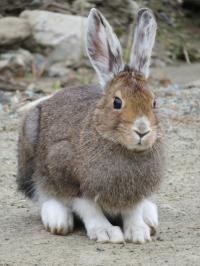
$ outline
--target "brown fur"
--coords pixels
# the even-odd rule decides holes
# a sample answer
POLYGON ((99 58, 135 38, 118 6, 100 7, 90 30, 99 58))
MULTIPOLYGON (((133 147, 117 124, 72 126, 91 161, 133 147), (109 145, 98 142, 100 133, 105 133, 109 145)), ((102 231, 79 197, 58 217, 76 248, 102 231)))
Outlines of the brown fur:
POLYGON ((87 197, 95 199, 105 209, 120 210, 131 206, 143 198, 150 196, 158 187, 163 175, 164 154, 160 130, 157 117, 152 107, 152 95, 147 87, 146 81, 139 76, 130 71, 124 71, 111 81, 102 95, 98 87, 63 89, 47 100, 42 102, 28 113, 23 125, 26 130, 21 130, 19 141, 19 168, 18 181, 20 189, 26 192, 25 182, 32 182, 33 190, 39 190, 48 195, 64 200, 75 197, 87 197), (157 134, 157 138, 153 146, 142 152, 138 152, 128 149, 130 138, 128 130, 122 130, 121 125, 128 129, 135 118, 140 112, 148 117, 157 134), (120 92, 122 96, 124 107, 119 111, 114 110, 112 104, 114 95, 120 92), (30 122, 37 133, 30 139, 31 132, 30 122), (26 119, 31 116, 35 119, 26 119))

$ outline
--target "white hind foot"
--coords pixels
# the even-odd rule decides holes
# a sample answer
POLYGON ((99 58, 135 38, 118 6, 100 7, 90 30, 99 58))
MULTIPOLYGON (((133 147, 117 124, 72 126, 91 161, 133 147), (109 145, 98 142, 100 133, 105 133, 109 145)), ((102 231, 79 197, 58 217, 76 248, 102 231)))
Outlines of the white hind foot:
POLYGON ((46 201, 42 204, 41 211, 41 218, 45 228, 47 230, 54 234, 65 235, 72 231, 73 231, 73 215, 71 209, 67 207, 60 202, 54 199, 51 199, 46 201))
POLYGON ((119 226, 113 226, 107 219, 104 215, 100 207, 92 201, 87 199, 76 198, 73 202, 73 210, 83 221, 89 238, 103 243, 107 242, 114 243, 123 243, 124 239, 123 234, 119 226))
POLYGON ((157 209, 156 205, 146 199, 138 204, 132 209, 127 210, 122 213, 123 221, 124 232, 125 240, 135 243, 143 244, 143 243, 151 241, 151 235, 155 234, 157 226, 158 226, 158 220, 157 209))

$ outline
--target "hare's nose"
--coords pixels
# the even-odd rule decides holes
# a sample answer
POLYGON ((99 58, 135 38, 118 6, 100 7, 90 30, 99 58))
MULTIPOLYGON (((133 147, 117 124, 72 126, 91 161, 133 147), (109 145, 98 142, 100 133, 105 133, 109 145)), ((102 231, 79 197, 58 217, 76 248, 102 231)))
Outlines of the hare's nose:
POLYGON ((142 133, 136 130, 134 130, 135 132, 141 139, 151 131, 147 131, 143 133, 142 133))

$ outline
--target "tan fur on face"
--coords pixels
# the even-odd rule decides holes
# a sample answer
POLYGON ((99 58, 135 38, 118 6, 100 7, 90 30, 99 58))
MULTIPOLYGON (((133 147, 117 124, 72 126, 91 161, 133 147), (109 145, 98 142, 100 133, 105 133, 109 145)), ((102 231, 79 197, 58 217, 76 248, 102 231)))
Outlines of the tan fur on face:
POLYGON ((137 141, 134 137, 132 128, 135 120, 140 117, 145 117, 149 120, 151 131, 146 138, 144 144, 143 150, 150 147, 154 144, 156 137, 156 129, 158 121, 152 107, 153 98, 152 94, 147 87, 146 81, 140 76, 130 71, 120 72, 120 74, 112 80, 105 91, 105 95, 100 101, 95 113, 95 119, 96 123, 97 131, 101 134, 106 138, 112 140, 121 144, 128 148, 137 150, 136 143, 137 145, 137 141), (113 108, 114 97, 119 97, 122 101, 122 108, 117 110, 113 108))

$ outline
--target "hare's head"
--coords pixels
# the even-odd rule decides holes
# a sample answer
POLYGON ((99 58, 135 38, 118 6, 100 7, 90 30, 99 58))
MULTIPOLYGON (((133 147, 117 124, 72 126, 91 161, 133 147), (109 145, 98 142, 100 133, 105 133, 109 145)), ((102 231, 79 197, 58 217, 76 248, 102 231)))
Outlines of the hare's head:
POLYGON ((110 25, 101 13, 95 9, 91 9, 88 19, 87 42, 87 49, 90 60, 99 77, 101 85, 103 90, 103 94, 96 108, 94 118, 97 131, 105 138, 120 144, 131 150, 140 151, 146 150, 154 144, 158 134, 158 121, 155 112, 155 102, 154 97, 148 88, 147 84, 147 80, 149 73, 150 60, 156 34, 157 25, 155 19, 151 10, 147 9, 140 9, 138 12, 130 61, 129 65, 124 65, 122 57, 121 47, 119 42, 110 25))

